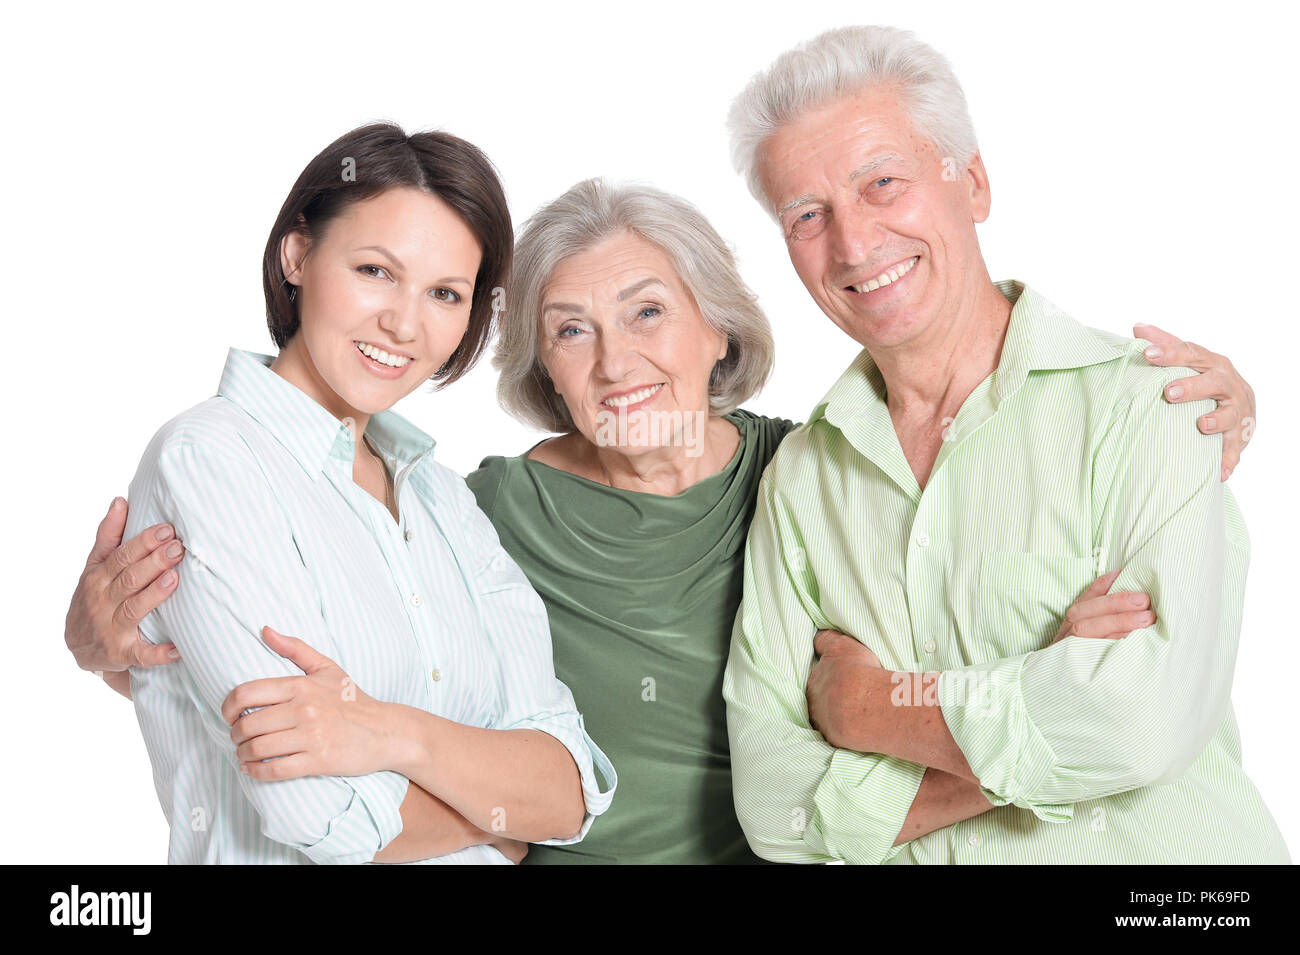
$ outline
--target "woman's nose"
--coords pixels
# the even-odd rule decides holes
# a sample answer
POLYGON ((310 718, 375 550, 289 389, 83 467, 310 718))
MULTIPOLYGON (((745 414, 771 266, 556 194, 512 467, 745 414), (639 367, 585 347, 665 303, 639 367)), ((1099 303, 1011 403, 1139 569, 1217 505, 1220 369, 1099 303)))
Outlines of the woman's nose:
POLYGON ((601 336, 597 359, 597 369, 603 378, 611 382, 621 381, 634 372, 639 363, 639 356, 626 336, 616 333, 601 336))

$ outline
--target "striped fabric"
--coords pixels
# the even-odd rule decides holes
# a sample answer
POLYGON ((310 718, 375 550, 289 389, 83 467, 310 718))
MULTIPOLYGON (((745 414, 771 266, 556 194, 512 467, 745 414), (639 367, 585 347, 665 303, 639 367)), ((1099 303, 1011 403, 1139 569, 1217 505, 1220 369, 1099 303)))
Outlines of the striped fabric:
MULTIPOLYGON (((411 705, 457 722, 491 729, 541 729, 565 743, 579 767, 588 814, 577 842, 610 802, 616 777, 604 755, 586 734, 568 689, 554 677, 545 607, 507 554, 461 478, 432 459, 433 440, 391 410, 371 417, 366 433, 393 472, 401 523, 352 480, 354 441, 350 428, 269 368, 272 357, 231 348, 217 396, 170 420, 152 439, 130 488, 128 537, 157 522, 170 521, 187 548, 176 593, 145 620, 141 628, 151 642, 174 641, 183 656, 180 664, 131 671, 131 688, 164 813, 171 827, 169 863, 356 863, 368 861, 403 829, 399 810, 409 782, 397 773, 256 782, 241 772, 219 707, 232 688, 249 680, 302 673, 260 641, 263 625, 297 637, 339 663, 358 687, 377 699, 411 705), (599 768, 609 788, 602 793, 594 769, 599 768)), ((498 850, 481 845, 425 862, 506 864, 498 850)))
MULTIPOLYGON (((1194 425, 1212 401, 1167 405, 1162 387, 1186 370, 1148 366, 1141 354, 1147 344, 1083 327, 1018 282, 997 286, 1014 305, 997 369, 973 391, 952 423, 923 492, 898 443, 879 371, 864 350, 802 427, 784 440, 762 482, 747 549, 744 593, 724 682, 738 816, 755 851, 774 861, 880 863, 1157 863, 1290 861, 1281 834, 1241 766, 1241 748, 1229 699, 1249 552, 1246 530, 1232 494, 1220 481, 1221 436, 1202 436, 1194 425), (809 727, 805 695, 815 630, 838 629, 859 638, 893 671, 940 672, 936 697, 949 728, 995 809, 893 848, 926 767, 892 757, 834 749, 809 727), (1097 575, 1122 566, 1112 590, 1147 591, 1159 619, 1119 641, 1070 638, 1049 647, 1063 613, 1097 575)), ((924 703, 916 685, 899 685, 898 703, 924 703)))

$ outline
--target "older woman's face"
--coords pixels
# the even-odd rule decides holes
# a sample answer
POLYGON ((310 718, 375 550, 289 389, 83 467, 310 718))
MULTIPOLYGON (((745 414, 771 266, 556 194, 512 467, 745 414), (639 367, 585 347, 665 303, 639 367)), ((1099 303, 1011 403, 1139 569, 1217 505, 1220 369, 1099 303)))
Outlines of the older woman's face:
POLYGON ((656 424, 709 413, 709 381, 713 366, 727 354, 727 339, 706 322, 684 284, 659 246, 627 232, 563 261, 554 271, 543 295, 539 356, 578 431, 593 443, 634 455, 663 446, 667 433, 656 424), (623 418, 632 426, 612 429, 608 424, 623 418), (638 422, 651 422, 648 428, 638 429, 638 422))

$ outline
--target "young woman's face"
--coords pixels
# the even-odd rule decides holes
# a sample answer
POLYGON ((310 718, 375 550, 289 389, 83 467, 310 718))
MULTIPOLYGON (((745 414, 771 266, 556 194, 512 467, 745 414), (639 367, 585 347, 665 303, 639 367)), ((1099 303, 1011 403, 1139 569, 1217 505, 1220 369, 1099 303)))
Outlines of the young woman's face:
POLYGON ((443 200, 424 191, 401 187, 349 205, 313 241, 298 233, 287 234, 281 245, 281 260, 287 280, 295 286, 301 326, 282 351, 276 369, 341 419, 385 411, 433 375, 457 348, 466 332, 481 249, 467 225, 443 200))

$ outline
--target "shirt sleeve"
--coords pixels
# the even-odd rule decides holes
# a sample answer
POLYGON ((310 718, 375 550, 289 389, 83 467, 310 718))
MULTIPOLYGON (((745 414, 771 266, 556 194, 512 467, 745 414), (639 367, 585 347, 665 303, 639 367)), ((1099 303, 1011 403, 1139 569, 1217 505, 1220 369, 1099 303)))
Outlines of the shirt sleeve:
POLYGON ((501 730, 533 729, 552 735, 568 749, 578 769, 585 803, 584 819, 577 836, 540 841, 540 845, 564 845, 576 843, 584 839, 594 820, 609 808, 617 785, 617 773, 605 754, 586 732, 583 719, 567 686, 555 676, 549 623, 545 605, 520 568, 501 546, 494 526, 475 503, 475 499, 462 479, 452 478, 475 551, 474 587, 483 622, 496 650, 501 669, 502 710, 493 728, 501 730), (597 771, 607 787, 602 791, 597 771))
POLYGON ((890 756, 856 752, 831 746, 810 724, 805 688, 813 656, 815 631, 831 627, 818 610, 816 583, 809 570, 801 534, 769 484, 772 470, 762 479, 745 554, 743 596, 736 620, 722 689, 727 706, 735 810, 752 850, 761 857, 776 862, 816 863, 837 859, 870 865, 891 859, 903 848, 893 846, 919 788, 926 767, 890 756))
POLYGON ((1146 381, 1121 403, 1096 451, 1092 495, 1094 543, 1104 569, 1123 568, 1111 590, 1148 592, 1158 620, 1117 640, 1070 637, 1042 650, 940 674, 938 693, 946 723, 991 802, 1028 808, 1045 821, 1063 822, 1073 818, 1073 803, 1177 779, 1206 747, 1227 713, 1242 610, 1241 597, 1250 550, 1246 530, 1230 493, 1220 481, 1221 437, 1200 434, 1195 419, 1213 408, 1212 400, 1168 405, 1162 398, 1165 383, 1192 372, 1175 368, 1146 381))
MULTIPOLYGON (((298 638, 337 661, 338 649, 322 618, 320 599, 275 495, 255 463, 189 443, 166 443, 153 468, 141 471, 129 505, 132 523, 139 527, 169 521, 185 546, 176 592, 145 619, 140 628, 151 642, 174 641, 181 654, 182 682, 208 736, 231 766, 242 792, 259 813, 265 837, 297 849, 316 863, 366 863, 403 830, 400 809, 409 782, 391 771, 355 777, 314 776, 282 781, 255 780, 240 771, 229 729, 221 714, 221 703, 237 685, 262 678, 303 675, 300 669, 265 645, 259 634, 266 625, 298 638)), ((157 721, 141 719, 151 755, 187 742, 149 737, 157 721)), ((136 706, 151 706, 147 692, 136 706)))

